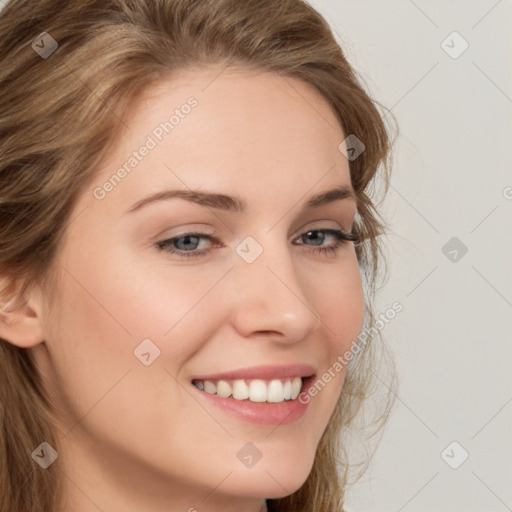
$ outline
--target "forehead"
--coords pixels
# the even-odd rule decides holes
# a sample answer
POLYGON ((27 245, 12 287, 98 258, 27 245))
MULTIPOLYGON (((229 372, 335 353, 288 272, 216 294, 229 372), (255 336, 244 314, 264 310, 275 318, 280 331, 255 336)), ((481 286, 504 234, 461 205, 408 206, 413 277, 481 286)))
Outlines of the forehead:
POLYGON ((350 184, 348 161, 338 149, 344 135, 334 113, 322 95, 310 85, 296 79, 269 72, 239 68, 212 67, 184 70, 148 88, 132 109, 116 146, 112 148, 98 175, 97 184, 103 183, 124 166, 123 177, 110 194, 109 201, 137 201, 143 193, 150 193, 169 186, 185 188, 206 188, 247 194, 249 203, 251 194, 261 197, 274 189, 305 194, 317 185, 321 188, 334 184, 350 184))

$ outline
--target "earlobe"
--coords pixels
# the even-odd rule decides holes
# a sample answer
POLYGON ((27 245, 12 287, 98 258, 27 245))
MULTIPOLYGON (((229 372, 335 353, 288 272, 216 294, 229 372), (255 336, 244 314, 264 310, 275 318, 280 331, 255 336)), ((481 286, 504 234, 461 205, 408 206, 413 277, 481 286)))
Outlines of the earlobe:
POLYGON ((27 300, 21 302, 21 304, 16 304, 16 297, 10 296, 7 301, 0 297, 0 338, 16 346, 23 348, 29 348, 38 345, 44 341, 39 312, 37 310, 35 304, 31 305, 27 300))

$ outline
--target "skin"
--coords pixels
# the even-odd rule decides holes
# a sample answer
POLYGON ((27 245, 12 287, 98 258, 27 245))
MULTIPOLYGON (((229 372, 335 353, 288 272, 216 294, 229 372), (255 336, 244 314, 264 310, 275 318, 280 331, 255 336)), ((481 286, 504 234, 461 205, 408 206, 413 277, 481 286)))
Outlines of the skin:
MULTIPOLYGON (((310 211, 303 209, 308 198, 339 185, 351 185, 348 162, 337 146, 346 138, 328 104, 316 90, 297 80, 255 70, 213 68, 186 71, 149 89, 131 113, 122 136, 77 202, 54 263, 56 279, 52 290, 33 289, 24 307, 3 320, 1 335, 13 343, 30 349, 60 412, 58 431, 62 445, 57 462, 65 471, 65 511, 154 512, 258 512, 264 499, 289 495, 303 484, 311 470, 316 448, 343 386, 344 369, 312 400, 301 420, 276 427, 251 424, 209 405, 201 405, 190 395, 191 377, 259 365, 310 363, 320 376, 346 351, 363 327, 364 303, 358 263, 352 242, 342 242, 336 254, 314 253, 317 247, 300 236, 314 229, 351 229, 356 209, 353 199, 339 200, 310 211), (192 95, 199 103, 103 200, 92 195, 142 145, 151 131, 192 95), (248 205, 245 213, 209 209, 181 199, 155 202, 129 214, 129 207, 155 192, 177 188, 206 190, 241 196, 248 205), (219 245, 203 240, 198 250, 206 249, 206 254, 186 260, 156 247, 157 241, 197 231, 214 234, 219 245), (144 366, 132 353, 142 340, 150 338, 162 353, 150 366, 144 366), (249 265, 234 250, 249 235, 264 249, 258 259, 249 265), (244 466, 235 455, 248 441, 257 446, 263 457, 251 469, 244 466)), ((337 240, 327 235, 322 246, 334 246, 337 240)))

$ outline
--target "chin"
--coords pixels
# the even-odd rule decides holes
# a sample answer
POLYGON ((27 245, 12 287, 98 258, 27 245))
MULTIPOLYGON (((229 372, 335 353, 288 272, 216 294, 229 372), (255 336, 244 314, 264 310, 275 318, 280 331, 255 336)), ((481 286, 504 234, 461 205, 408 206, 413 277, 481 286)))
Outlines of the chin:
POLYGON ((284 457, 278 457, 282 454, 276 454, 273 461, 268 460, 265 465, 262 460, 251 469, 238 471, 230 477, 230 484, 235 494, 271 499, 281 498, 290 495, 299 489, 306 481, 311 471, 314 460, 314 457, 307 457, 298 461, 296 456, 288 460, 284 457))

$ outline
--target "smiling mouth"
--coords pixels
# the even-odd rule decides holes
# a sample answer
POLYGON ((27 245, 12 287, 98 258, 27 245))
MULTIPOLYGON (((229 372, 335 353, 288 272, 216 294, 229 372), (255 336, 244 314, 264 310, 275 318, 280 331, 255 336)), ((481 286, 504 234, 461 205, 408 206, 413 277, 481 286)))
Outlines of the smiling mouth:
POLYGON ((313 378, 313 376, 300 378, 299 376, 279 379, 263 380, 264 379, 208 380, 193 379, 192 384, 200 390, 210 394, 217 395, 222 398, 230 398, 235 400, 259 403, 280 403, 295 400, 299 395, 305 383, 313 378))

